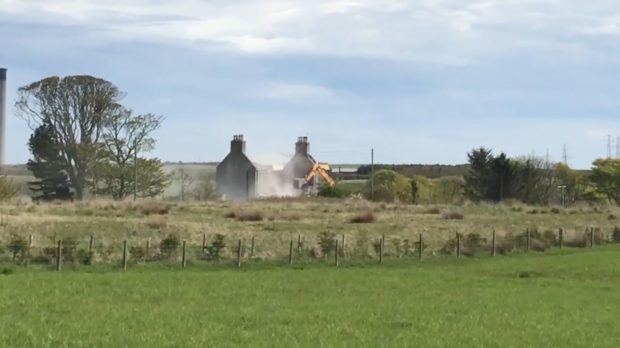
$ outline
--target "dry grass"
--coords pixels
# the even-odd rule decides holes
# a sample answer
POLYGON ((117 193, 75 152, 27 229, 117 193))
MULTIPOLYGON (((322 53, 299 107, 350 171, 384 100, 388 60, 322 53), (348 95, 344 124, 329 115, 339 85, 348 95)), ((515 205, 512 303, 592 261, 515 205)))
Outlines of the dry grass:
POLYGON ((256 222, 263 221, 264 218, 262 212, 258 211, 241 211, 235 213, 235 217, 237 221, 246 222, 256 222))
POLYGON ((161 215, 152 215, 147 217, 144 223, 148 228, 156 230, 161 230, 168 226, 168 221, 166 217, 161 215))
POLYGON ((151 200, 147 200, 139 203, 137 205, 138 210, 143 214, 148 216, 149 215, 165 215, 169 214, 171 207, 169 203, 158 201, 151 200))
POLYGON ((439 208, 435 207, 433 207, 426 209, 424 212, 424 214, 437 215, 441 214, 441 210, 439 208))

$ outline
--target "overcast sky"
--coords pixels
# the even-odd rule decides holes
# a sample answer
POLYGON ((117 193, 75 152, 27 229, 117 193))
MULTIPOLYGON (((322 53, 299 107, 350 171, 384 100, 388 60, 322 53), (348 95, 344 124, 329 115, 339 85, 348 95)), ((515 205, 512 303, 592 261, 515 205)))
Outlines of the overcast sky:
POLYGON ((170 161, 218 161, 227 154, 232 134, 246 134, 248 155, 261 162, 277 162, 292 154, 297 136, 310 136, 312 153, 321 160, 344 163, 369 162, 370 148, 375 148, 378 163, 465 163, 467 150, 482 145, 516 156, 534 153, 561 160, 563 143, 567 145, 570 164, 586 169, 594 158, 606 155, 607 135, 620 135, 620 3, 616 0, 431 0, 407 1, 387 0, 211 1, 189 0, 0 0, 0 65, 9 69, 8 162, 21 164, 29 158, 26 144, 30 131, 24 122, 14 116, 13 102, 18 87, 51 75, 89 74, 109 80, 127 93, 125 104, 139 113, 158 113, 166 116, 154 155, 170 161))

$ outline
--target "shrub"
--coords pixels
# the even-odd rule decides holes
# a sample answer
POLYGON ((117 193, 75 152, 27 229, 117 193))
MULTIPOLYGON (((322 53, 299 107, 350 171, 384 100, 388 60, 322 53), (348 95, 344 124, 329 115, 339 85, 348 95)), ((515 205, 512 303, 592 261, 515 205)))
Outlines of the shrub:
POLYGON ((463 220, 465 215, 459 212, 449 212, 442 215, 443 219, 450 220, 463 220))
POLYGON ((463 244, 464 248, 468 250, 475 251, 481 249, 486 241, 485 239, 480 236, 481 235, 476 233, 472 233, 465 236, 464 236, 462 244, 463 244))
POLYGON ((620 243, 620 227, 616 226, 615 226, 612 233, 612 241, 615 243, 620 243))
POLYGON ((258 211, 251 211, 249 212, 239 212, 235 214, 236 216, 237 221, 246 222, 258 222, 263 220, 264 218, 262 213, 258 211))
POLYGON ((228 211, 230 212, 226 212, 224 215, 225 218, 235 219, 237 216, 237 214, 233 211, 228 211))
POLYGON ((608 216, 608 220, 613 221, 613 220, 617 220, 617 216, 613 214, 611 214, 608 216))
POLYGON ((336 241, 336 237, 335 233, 324 231, 319 234, 318 239, 318 244, 320 249, 322 253, 322 255, 327 255, 335 250, 336 241))
POLYGON ((76 258, 81 264, 89 266, 93 264, 94 256, 94 252, 90 252, 86 250, 81 249, 76 252, 76 258))
POLYGON ((365 213, 354 216, 349 219, 349 223, 361 224, 364 223, 374 223, 376 220, 376 218, 372 211, 371 213, 370 211, 365 213))
POLYGON ((345 195, 344 191, 337 186, 331 186, 325 185, 319 190, 318 195, 319 197, 330 198, 341 198, 345 196, 345 195))
POLYGON ((150 200, 139 203, 139 209, 142 214, 147 215, 165 215, 170 212, 171 206, 167 203, 158 201, 150 200))
POLYGON ((170 234, 164 239, 160 242, 160 250, 161 254, 169 258, 176 252, 179 247, 180 243, 180 239, 178 235, 170 234))
POLYGON ((209 259, 215 260, 219 260, 221 258, 221 254, 222 252, 225 248, 225 236, 221 234, 216 234, 213 242, 206 248, 208 253, 209 259))
POLYGON ((8 245, 8 250, 12 253, 12 257, 14 264, 17 260, 17 257, 19 254, 22 259, 27 255, 28 249, 28 241, 23 237, 17 235, 13 235, 8 245))
POLYGON ((553 207, 555 208, 551 208, 550 213, 554 214, 555 215, 559 214, 561 213, 560 209, 553 207))
POLYGON ((379 170, 374 175, 374 179, 368 180, 368 181, 364 189, 364 196, 368 199, 374 198, 375 201, 389 202, 393 202, 397 201, 409 203, 412 199, 411 185, 409 179, 401 174, 391 170, 379 170), (374 195, 371 189, 374 181, 374 195))
POLYGON ((146 261, 147 256, 147 252, 145 247, 141 246, 133 246, 131 247, 130 247, 129 251, 131 258, 137 262, 142 262, 146 261))

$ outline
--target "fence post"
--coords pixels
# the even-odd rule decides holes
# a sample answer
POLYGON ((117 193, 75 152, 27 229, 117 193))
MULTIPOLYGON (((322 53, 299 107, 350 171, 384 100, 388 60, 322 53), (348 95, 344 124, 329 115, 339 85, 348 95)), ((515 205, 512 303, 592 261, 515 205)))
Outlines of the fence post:
POLYGON ((560 228, 559 231, 559 248, 562 249, 563 249, 564 245, 564 232, 563 228, 560 228))
POLYGON ((202 253, 206 253, 205 252, 207 248, 207 237, 206 233, 203 233, 202 249, 202 253))
POLYGON ((89 247, 88 249, 89 253, 92 253, 94 245, 94 237, 95 236, 91 235, 89 241, 89 247))
POLYGON ((335 245, 335 266, 338 267, 339 265, 339 242, 336 238, 335 245))
POLYGON ((28 245, 27 256, 25 265, 28 266, 30 262, 32 252, 31 250, 33 246, 34 236, 31 234, 30 233, 28 245))
POLYGON ((127 240, 124 240, 123 245, 123 254, 122 263, 123 271, 126 271, 127 267, 127 240))
POLYGON ((378 263, 383 264, 384 248, 385 244, 385 236, 383 233, 380 240, 379 261, 380 262, 378 263))
POLYGON ((526 230, 526 252, 529 252, 530 250, 530 231, 528 227, 526 230))
POLYGON ((492 234, 492 256, 496 256, 496 231, 493 227, 492 234))
POLYGON ((293 241, 292 238, 290 242, 289 255, 289 265, 292 265, 293 261, 293 241))
POLYGON ((252 258, 254 257, 255 253, 255 236, 252 236, 251 243, 251 252, 250 254, 252 258))
POLYGON ((457 254, 457 258, 460 258, 461 254, 461 243, 460 239, 461 239, 460 233, 456 232, 456 244, 457 254))
POLYGON ((346 256, 346 238, 344 233, 342 236, 341 250, 342 248, 342 258, 344 259, 346 256))
POLYGON ((182 246, 182 268, 186 268, 186 242, 184 239, 182 246))
POLYGON ((418 256, 419 260, 422 260, 423 252, 423 235, 421 232, 419 236, 418 251, 418 256))
POLYGON ((593 248, 594 246, 595 239, 594 236, 595 229, 593 228, 591 228, 590 231, 590 248, 593 248))
POLYGON ((240 268, 241 266, 242 248, 242 241, 240 238, 238 241, 237 258, 237 267, 240 268))
POLYGON ((302 252, 302 238, 301 234, 298 234, 297 245, 297 252, 300 253, 302 252))
POLYGON ((56 269, 59 273, 61 271, 62 265, 62 240, 59 240, 58 243, 56 255, 56 269))
POLYGON ((146 256, 147 260, 150 259, 150 255, 151 241, 151 237, 148 237, 146 243, 146 256))

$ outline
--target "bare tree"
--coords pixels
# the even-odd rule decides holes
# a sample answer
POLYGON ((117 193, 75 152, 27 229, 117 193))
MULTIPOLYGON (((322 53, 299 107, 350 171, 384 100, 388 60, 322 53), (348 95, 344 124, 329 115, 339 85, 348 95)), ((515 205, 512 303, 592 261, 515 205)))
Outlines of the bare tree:
POLYGON ((194 180, 191 175, 186 172, 184 168, 181 167, 173 172, 172 176, 174 180, 175 180, 179 183, 180 187, 180 197, 181 201, 185 201, 185 196, 186 190, 192 186, 194 182, 194 180))

